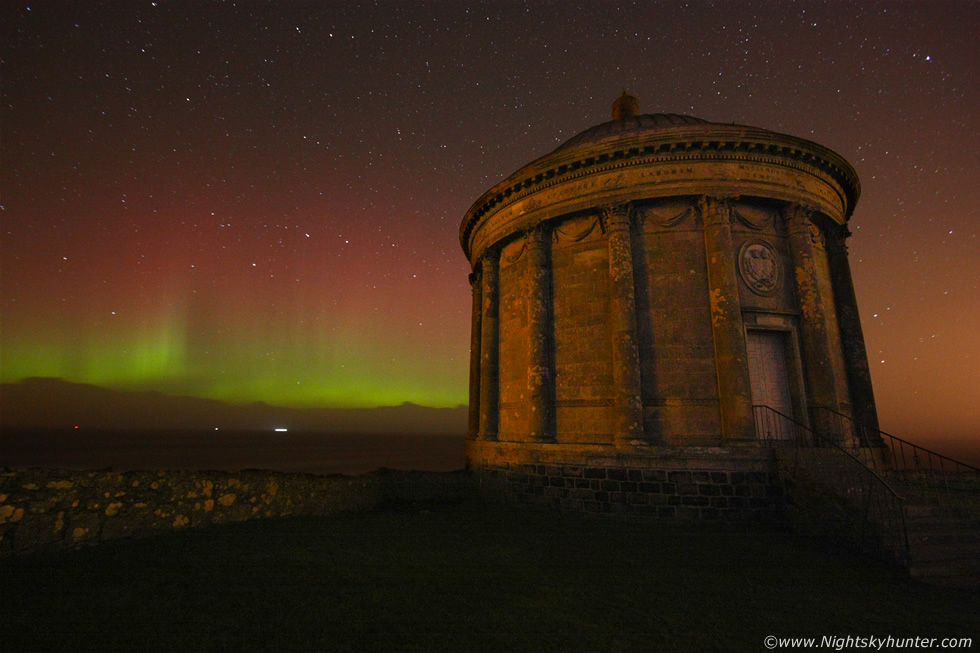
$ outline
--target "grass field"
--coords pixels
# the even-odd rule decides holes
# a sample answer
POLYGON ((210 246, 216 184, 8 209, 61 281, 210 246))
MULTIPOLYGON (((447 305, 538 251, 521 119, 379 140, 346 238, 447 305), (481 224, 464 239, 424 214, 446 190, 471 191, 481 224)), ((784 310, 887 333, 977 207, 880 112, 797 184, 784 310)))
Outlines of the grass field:
POLYGON ((326 518, 296 518, 227 525, 133 541, 115 541, 92 549, 7 560, 0 565, 0 651, 332 651, 336 650, 529 651, 765 651, 764 636, 967 636, 980 646, 978 593, 911 583, 898 572, 789 533, 631 524, 549 514, 514 512, 465 504, 422 511, 379 512, 326 518))

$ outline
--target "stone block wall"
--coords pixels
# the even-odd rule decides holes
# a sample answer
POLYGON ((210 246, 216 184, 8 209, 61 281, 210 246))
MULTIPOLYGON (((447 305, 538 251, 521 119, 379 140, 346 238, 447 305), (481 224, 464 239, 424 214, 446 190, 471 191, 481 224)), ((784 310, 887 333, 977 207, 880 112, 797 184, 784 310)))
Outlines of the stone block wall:
POLYGON ((519 464, 506 467, 481 471, 486 486, 512 502, 545 505, 565 512, 607 514, 639 519, 647 518, 699 522, 708 521, 770 523, 779 521, 782 513, 783 489, 775 475, 768 472, 742 472, 701 470, 683 471, 678 470, 519 464))
POLYGON ((784 489, 770 451, 755 447, 730 448, 714 447, 619 447, 558 445, 516 446, 512 443, 467 441, 467 458, 480 483, 481 493, 485 499, 546 507, 567 512, 613 515, 628 519, 649 519, 746 523, 781 522, 784 510, 784 489))
POLYGON ((398 505, 458 501, 471 490, 471 477, 464 472, 406 472, 385 470, 361 476, 289 474, 266 471, 217 472, 2 470, 0 474, 0 557, 46 549, 73 548, 112 539, 146 535, 208 525, 253 519, 299 515, 326 515, 398 505))

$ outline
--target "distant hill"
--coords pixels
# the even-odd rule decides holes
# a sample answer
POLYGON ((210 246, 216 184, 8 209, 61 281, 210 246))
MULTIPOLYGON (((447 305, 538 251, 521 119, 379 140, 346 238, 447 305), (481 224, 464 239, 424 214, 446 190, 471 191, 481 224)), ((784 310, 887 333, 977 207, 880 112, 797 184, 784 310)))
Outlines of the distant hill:
POLYGON ((467 409, 464 405, 451 408, 432 408, 406 403, 399 406, 357 409, 313 408, 308 409, 274 406, 263 403, 235 404, 215 400, 182 396, 172 396, 150 391, 129 392, 49 378, 30 378, 17 383, 0 383, 0 428, 70 428, 76 425, 89 428, 126 429, 271 429, 279 427, 297 430, 340 432, 405 433, 465 433, 467 426, 467 409))

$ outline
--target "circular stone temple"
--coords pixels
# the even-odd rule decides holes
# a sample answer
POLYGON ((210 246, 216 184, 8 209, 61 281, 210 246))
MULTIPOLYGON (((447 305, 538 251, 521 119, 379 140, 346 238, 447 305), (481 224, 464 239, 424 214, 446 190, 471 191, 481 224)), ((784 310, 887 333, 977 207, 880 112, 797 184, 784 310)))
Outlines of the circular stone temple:
POLYGON ((481 196, 463 217, 459 239, 472 267, 473 310, 470 373, 470 420, 466 451, 469 468, 497 477, 510 492, 541 496, 563 508, 594 510, 636 509, 659 515, 743 515, 750 503, 735 501, 736 478, 745 473, 765 485, 771 440, 787 436, 780 424, 800 424, 816 429, 827 416, 842 415, 875 427, 877 422, 867 360, 846 252, 847 224, 861 190, 856 172, 840 155, 814 142, 749 126, 713 123, 681 114, 638 114, 636 99, 624 93, 613 105, 613 120, 591 127, 509 176, 481 196), (682 502, 672 478, 719 485, 719 501, 682 502), (586 478, 599 481, 623 478, 618 493, 586 478))

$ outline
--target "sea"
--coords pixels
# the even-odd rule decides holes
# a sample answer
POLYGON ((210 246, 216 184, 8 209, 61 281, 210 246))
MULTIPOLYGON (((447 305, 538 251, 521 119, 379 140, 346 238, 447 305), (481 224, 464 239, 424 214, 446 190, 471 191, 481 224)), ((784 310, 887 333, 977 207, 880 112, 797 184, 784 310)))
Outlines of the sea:
POLYGON ((57 429, 1 429, 0 434, 0 468, 16 468, 144 470, 207 470, 226 471, 256 469, 295 473, 358 475, 382 468, 425 471, 452 471, 464 468, 464 434, 325 433, 304 431, 224 431, 57 429))

